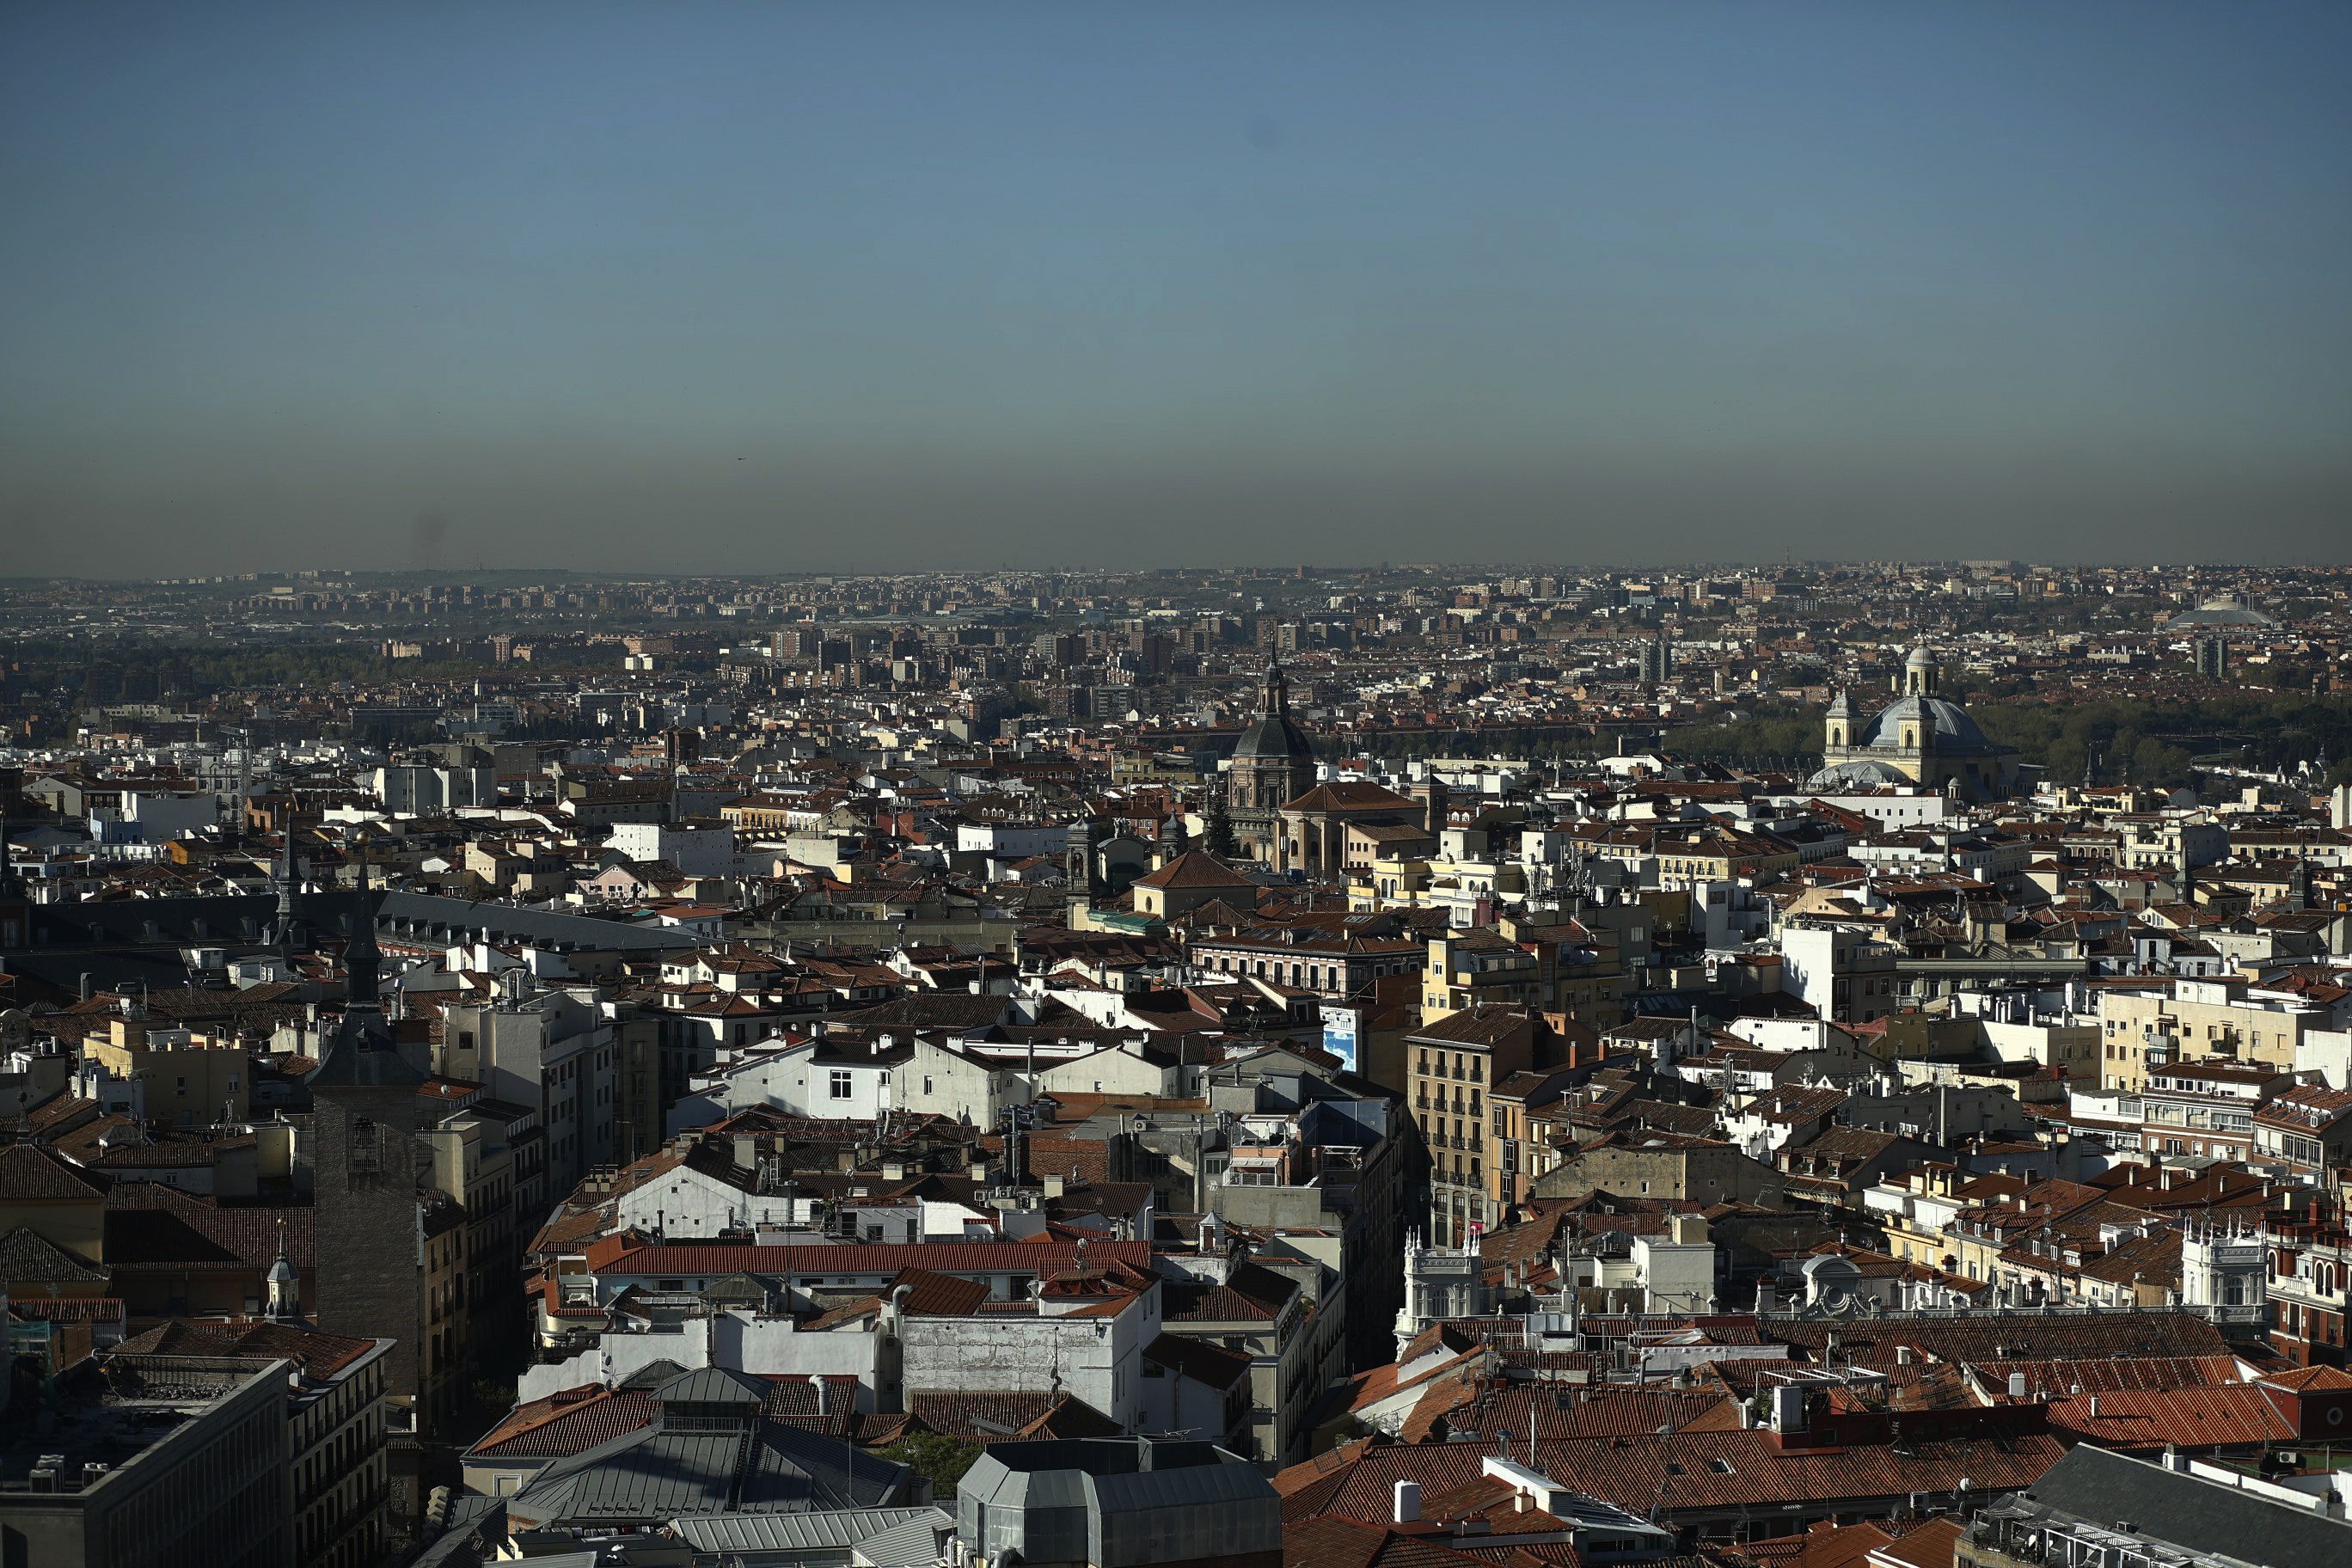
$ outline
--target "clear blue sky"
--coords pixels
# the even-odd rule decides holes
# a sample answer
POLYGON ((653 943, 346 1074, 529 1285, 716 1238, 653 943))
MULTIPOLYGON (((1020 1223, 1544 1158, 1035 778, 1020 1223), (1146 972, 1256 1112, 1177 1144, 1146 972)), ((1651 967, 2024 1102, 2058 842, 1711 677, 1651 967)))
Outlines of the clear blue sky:
POLYGON ((16 4, 0 14, 0 570, 168 573, 268 565, 529 564, 668 570, 1416 558, 1633 562, 1801 555, 2344 559, 2352 532, 2352 5, 2091 4, 1045 5, 110 3, 16 4))

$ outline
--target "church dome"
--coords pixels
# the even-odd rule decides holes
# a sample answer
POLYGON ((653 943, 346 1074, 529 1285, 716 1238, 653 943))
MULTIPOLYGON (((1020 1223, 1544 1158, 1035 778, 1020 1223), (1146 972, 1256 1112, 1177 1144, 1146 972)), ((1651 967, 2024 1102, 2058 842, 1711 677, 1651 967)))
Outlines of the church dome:
POLYGON ((1810 790, 1835 790, 1906 785, 1914 783, 1910 775, 1888 763, 1868 760, 1842 763, 1820 769, 1807 780, 1806 788, 1810 790))
POLYGON ((1312 757, 1312 747, 1304 732, 1286 713, 1273 713, 1261 717, 1243 732, 1234 753, 1236 759, 1287 760, 1312 757))
POLYGON ((1242 733, 1233 755, 1236 761, 1290 762, 1312 760, 1312 743, 1290 716, 1287 681, 1278 663, 1270 662, 1262 681, 1257 717, 1242 733))
POLYGON ((1927 749, 1946 752, 1990 751, 1992 744, 1963 709, 1944 698, 1930 696, 1906 696, 1893 702, 1874 717, 1855 737, 1854 745, 1859 748, 1902 749, 1904 731, 1908 728, 1927 749))

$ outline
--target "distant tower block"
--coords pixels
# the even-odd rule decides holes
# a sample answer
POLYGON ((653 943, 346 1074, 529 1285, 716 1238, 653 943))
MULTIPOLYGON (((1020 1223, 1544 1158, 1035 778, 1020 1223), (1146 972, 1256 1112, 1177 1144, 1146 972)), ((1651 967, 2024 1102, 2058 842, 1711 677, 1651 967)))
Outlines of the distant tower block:
POLYGON ((1665 685, 1671 678, 1673 664, 1673 652, 1671 639, 1662 632, 1654 638, 1643 644, 1640 652, 1640 679, 1645 686, 1657 687, 1665 685))

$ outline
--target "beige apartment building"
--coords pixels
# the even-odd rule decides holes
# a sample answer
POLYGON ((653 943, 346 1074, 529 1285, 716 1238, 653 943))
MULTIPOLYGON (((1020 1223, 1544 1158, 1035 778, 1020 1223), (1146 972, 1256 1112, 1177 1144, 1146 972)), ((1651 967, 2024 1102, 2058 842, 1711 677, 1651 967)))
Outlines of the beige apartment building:
POLYGON ((88 1038, 81 1047, 85 1059, 102 1065, 114 1079, 139 1084, 145 1117, 177 1126, 201 1126, 245 1120, 250 1113, 250 1048, 233 1037, 218 1037, 184 1029, 152 1028, 140 1018, 115 1017, 105 1036, 88 1038))
POLYGON ((1454 1012, 1408 1035, 1404 1046, 1409 1075, 1410 1106, 1430 1152, 1432 1188, 1428 1234, 1434 1247, 1464 1247, 1499 1223, 1503 1210, 1490 1179, 1497 1149, 1490 1095, 1496 1085, 1552 1065, 1549 1035, 1542 1021, 1514 1007, 1479 1006, 1454 1012))
POLYGON ((2144 985, 2104 987, 2099 993, 2100 1067, 2103 1087, 2139 1091, 2152 1067, 2220 1059, 2293 1069, 2305 1034, 2327 1027, 2327 1016, 2321 1008, 2298 1000, 2252 992, 2246 982, 2233 978, 2152 978, 2144 985))

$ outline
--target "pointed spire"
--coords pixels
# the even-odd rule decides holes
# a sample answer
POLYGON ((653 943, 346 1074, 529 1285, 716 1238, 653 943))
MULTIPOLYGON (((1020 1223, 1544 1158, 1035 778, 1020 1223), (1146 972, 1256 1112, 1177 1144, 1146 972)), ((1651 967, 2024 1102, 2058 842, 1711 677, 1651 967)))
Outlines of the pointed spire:
POLYGON ((270 942, 290 963, 296 948, 300 945, 296 900, 299 889, 299 871, 296 855, 295 826, 292 797, 289 793, 280 822, 282 847, 275 879, 278 885, 278 900, 270 942))
POLYGON ((344 956, 349 1003, 352 1005, 374 1005, 380 997, 380 953, 374 935, 376 900, 371 888, 365 838, 355 837, 354 843, 358 857, 358 882, 344 956))
POLYGON ((282 1321, 299 1319, 300 1312, 299 1271, 290 1260, 286 1246, 286 1221, 281 1217, 278 1222, 278 1242, 276 1258, 266 1278, 266 1313, 270 1319, 282 1321))
POLYGON ((1262 682, 1260 711, 1262 717, 1276 717, 1286 715, 1288 710, 1286 678, 1281 666, 1278 653, 1270 650, 1265 672, 1262 682))

